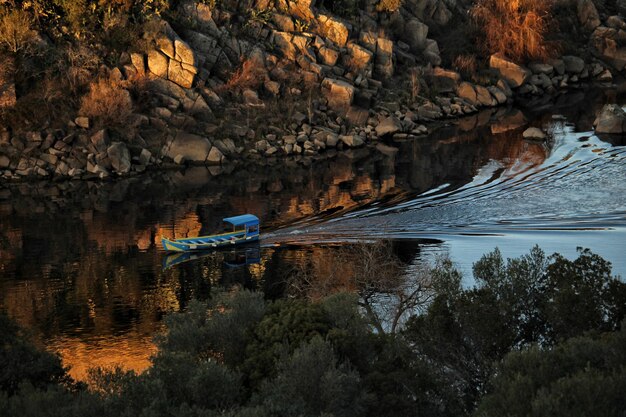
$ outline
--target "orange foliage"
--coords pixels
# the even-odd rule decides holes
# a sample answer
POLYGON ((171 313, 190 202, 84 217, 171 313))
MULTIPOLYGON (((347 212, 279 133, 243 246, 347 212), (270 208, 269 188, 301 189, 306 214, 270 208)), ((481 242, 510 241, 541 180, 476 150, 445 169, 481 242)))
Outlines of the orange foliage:
POLYGON ((225 90, 238 90, 251 89, 255 90, 263 84, 265 75, 265 70, 262 64, 252 57, 251 59, 244 59, 239 68, 235 71, 227 82, 224 87, 225 90))
POLYGON ((89 91, 81 100, 80 111, 80 115, 87 116, 94 119, 99 126, 113 126, 120 127, 125 125, 129 119, 132 113, 132 100, 128 91, 122 87, 121 82, 108 78, 100 78, 90 84, 89 91))
POLYGON ((464 54, 456 57, 453 63, 453 68, 460 72, 465 76, 470 77, 476 74, 478 68, 478 64, 475 55, 471 54, 464 54))
POLYGON ((551 11, 554 0, 477 0, 470 14, 485 34, 487 52, 491 54, 499 52, 516 61, 546 59, 554 53, 554 48, 549 45, 545 38, 551 22, 551 11))

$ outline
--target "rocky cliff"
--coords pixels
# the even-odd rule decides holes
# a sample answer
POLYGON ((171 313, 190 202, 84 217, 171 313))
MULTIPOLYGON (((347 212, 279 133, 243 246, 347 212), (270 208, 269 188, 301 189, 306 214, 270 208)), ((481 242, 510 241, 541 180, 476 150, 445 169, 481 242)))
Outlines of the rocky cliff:
MULTIPOLYGON (((130 111, 116 129, 98 120, 98 112, 83 104, 69 120, 51 121, 48 126, 19 125, 6 120, 0 130, 0 175, 7 180, 33 176, 102 177, 133 175, 153 165, 194 163, 220 165, 233 161, 277 156, 310 157, 329 148, 353 148, 388 140, 406 140, 427 134, 431 121, 456 118, 477 112, 478 108, 505 105, 523 97, 545 96, 589 82, 609 83, 626 67, 626 24, 619 13, 623 13, 622 2, 598 10, 591 0, 561 1, 558 6, 581 26, 580 52, 522 66, 502 54, 490 56, 482 77, 470 77, 457 71, 446 54, 450 42, 445 35, 468 23, 469 0, 368 0, 351 9, 337 6, 357 3, 308 0, 226 0, 216 3, 185 0, 176 3, 168 16, 153 18, 152 31, 143 35, 144 49, 123 51, 110 63, 97 71, 122 98, 99 107, 128 107, 130 111)), ((9 62, 0 76, 0 105, 5 112, 19 102, 9 62)), ((89 95, 96 90, 92 83, 89 95)))

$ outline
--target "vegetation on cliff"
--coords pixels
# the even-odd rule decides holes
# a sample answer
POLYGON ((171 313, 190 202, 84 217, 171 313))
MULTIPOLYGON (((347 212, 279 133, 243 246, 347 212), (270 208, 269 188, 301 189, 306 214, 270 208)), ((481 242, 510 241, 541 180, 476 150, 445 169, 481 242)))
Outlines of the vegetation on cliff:
MULTIPOLYGON (((626 311, 626 285, 611 275, 609 262, 585 250, 573 262, 558 255, 548 257, 536 247, 526 256, 505 261, 497 250, 485 256, 473 267, 478 286, 465 289, 460 286, 461 274, 446 260, 431 271, 433 297, 422 314, 415 315, 396 332, 378 332, 360 306, 357 293, 339 293, 314 301, 290 299, 268 302, 262 294, 239 290, 215 294, 208 302, 192 302, 185 312, 167 317, 167 332, 157 339, 159 349, 146 373, 140 375, 120 370, 92 370, 89 388, 74 385, 61 378, 61 369, 50 355, 38 353, 53 365, 26 367, 1 380, 0 406, 11 416, 67 415, 242 416, 316 416, 413 415, 444 416, 511 414, 516 415, 544 414, 611 415, 624 408, 625 331, 622 325, 626 311)), ((16 335, 15 327, 2 325, 10 330, 0 352, 1 360, 11 362, 34 353, 33 347, 16 335)))

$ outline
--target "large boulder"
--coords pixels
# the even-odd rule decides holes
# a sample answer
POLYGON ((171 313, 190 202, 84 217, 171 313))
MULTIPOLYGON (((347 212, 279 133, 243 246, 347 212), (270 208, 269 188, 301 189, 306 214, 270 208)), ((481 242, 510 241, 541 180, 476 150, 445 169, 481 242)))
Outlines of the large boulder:
POLYGON ((345 66, 350 69, 358 72, 362 72, 370 68, 373 58, 374 54, 367 49, 355 43, 349 43, 347 46, 348 53, 345 58, 345 66))
POLYGON ((396 133, 402 132, 403 128, 401 121, 397 118, 393 116, 389 116, 391 117, 386 117, 380 120, 378 124, 375 129, 376 133, 378 137, 382 137, 388 135, 392 135, 396 133))
POLYGON ((469 103, 473 105, 477 105, 479 104, 476 91, 474 87, 471 83, 467 82, 461 82, 458 87, 456 92, 459 97, 463 99, 469 103))
POLYGON ((411 48, 416 51, 422 51, 426 47, 426 43, 429 27, 425 24, 421 22, 417 19, 413 18, 408 21, 405 27, 404 35, 405 39, 411 48))
POLYGON ((107 148, 107 154, 113 169, 120 174, 124 174, 129 172, 131 167, 130 153, 127 147, 124 143, 116 142, 107 148))
POLYGON ((573 56, 563 56, 562 58, 564 63, 566 72, 572 74, 579 74, 583 71, 585 67, 585 63, 583 59, 579 57, 573 56))
POLYGON ((609 105, 605 105, 598 115, 594 122, 595 131, 598 133, 615 134, 621 134, 626 133, 626 113, 620 106, 613 104, 609 105))
POLYGON ((335 110, 342 111, 347 111, 352 104, 355 93, 355 87, 345 81, 327 78, 322 81, 322 91, 328 101, 330 107, 335 110))
POLYGON ((490 67, 500 73, 500 76, 506 80, 510 87, 514 88, 521 87, 531 75, 532 74, 530 70, 517 64, 505 57, 499 54, 495 54, 490 57, 490 67))
POLYGON ((148 53, 148 67, 151 72, 158 77, 168 79, 184 88, 191 88, 193 84, 195 77, 198 72, 197 66, 198 62, 193 49, 177 35, 167 22, 159 21, 162 27, 161 32, 155 42, 155 49, 148 53))
POLYGON ((297 51, 295 46, 292 41, 293 39, 293 35, 287 32, 275 31, 274 34, 274 43, 276 47, 282 54, 286 59, 293 61, 296 59, 297 51))
POLYGON ((169 60, 167 56, 157 50, 153 50, 148 53, 148 67, 149 71, 158 77, 163 78, 167 78, 169 64, 169 60))
POLYGON ((433 66, 437 66, 441 65, 442 60, 440 54, 440 52, 438 44, 435 40, 431 39, 426 39, 426 46, 423 52, 423 57, 424 55, 425 60, 433 66))
POLYGON ((348 23, 346 23, 339 19, 330 15, 320 14, 317 19, 317 23, 320 34, 333 42, 340 47, 344 47, 348 40, 350 28, 348 23))
POLYGON ((578 18, 580 23, 586 30, 591 31, 595 30, 601 23, 600 17, 598 12, 592 0, 578 0, 577 8, 578 18))
POLYGON ((211 144, 207 138, 184 132, 179 132, 173 140, 167 149, 166 154, 169 158, 173 159, 180 155, 184 158, 185 161, 200 162, 205 162, 211 149, 211 144))

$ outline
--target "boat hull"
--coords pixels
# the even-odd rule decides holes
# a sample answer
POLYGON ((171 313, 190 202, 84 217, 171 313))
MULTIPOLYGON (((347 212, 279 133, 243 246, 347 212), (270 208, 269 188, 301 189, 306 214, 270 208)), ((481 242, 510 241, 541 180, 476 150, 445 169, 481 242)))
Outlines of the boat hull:
POLYGON ((227 247, 258 241, 259 235, 249 236, 235 234, 230 235, 208 236, 204 237, 170 240, 166 238, 162 238, 162 244, 165 251, 172 252, 176 252, 199 251, 223 247, 227 247))

